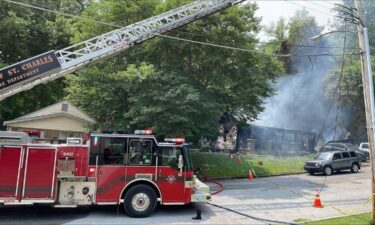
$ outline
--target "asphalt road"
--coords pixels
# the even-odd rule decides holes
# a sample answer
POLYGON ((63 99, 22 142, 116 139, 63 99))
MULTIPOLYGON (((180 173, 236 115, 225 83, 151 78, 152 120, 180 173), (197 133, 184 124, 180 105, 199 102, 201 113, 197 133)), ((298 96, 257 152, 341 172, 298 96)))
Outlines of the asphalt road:
MULTIPOLYGON (((321 188, 326 177, 322 175, 311 176, 306 174, 263 178, 256 178, 252 181, 245 179, 222 180, 226 190, 213 197, 212 203, 252 216, 273 220, 289 222, 320 219, 356 213, 369 211, 371 207, 369 200, 371 190, 370 181, 370 167, 363 167, 359 174, 353 174, 345 171, 326 178, 320 197, 325 208, 316 208, 312 207, 316 190, 321 188)), ((195 204, 186 206, 159 206, 156 211, 151 217, 139 219, 131 218, 124 214, 122 208, 107 206, 94 207, 87 209, 56 209, 44 207, 0 208, 0 224, 121 224, 270 224, 210 205, 195 204), (202 220, 191 220, 196 214, 196 209, 202 209, 202 220)), ((217 187, 213 184, 210 184, 213 190, 217 187)))

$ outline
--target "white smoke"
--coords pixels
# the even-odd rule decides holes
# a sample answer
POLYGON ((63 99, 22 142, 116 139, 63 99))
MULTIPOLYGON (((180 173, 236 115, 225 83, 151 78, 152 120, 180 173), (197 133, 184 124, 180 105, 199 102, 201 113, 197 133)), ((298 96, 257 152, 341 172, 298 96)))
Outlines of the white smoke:
POLYGON ((335 61, 329 57, 317 57, 310 60, 306 57, 305 62, 302 57, 296 66, 298 73, 291 75, 287 75, 280 78, 273 86, 276 90, 276 94, 272 97, 266 100, 264 111, 258 116, 259 120, 254 121, 255 124, 274 127, 299 130, 312 131, 316 132, 319 139, 324 142, 334 139, 346 139, 348 133, 346 129, 350 120, 346 119, 350 114, 350 109, 342 105, 339 106, 338 116, 337 113, 337 96, 334 96, 333 102, 325 96, 323 92, 324 82, 324 78, 328 71, 333 68, 335 61))

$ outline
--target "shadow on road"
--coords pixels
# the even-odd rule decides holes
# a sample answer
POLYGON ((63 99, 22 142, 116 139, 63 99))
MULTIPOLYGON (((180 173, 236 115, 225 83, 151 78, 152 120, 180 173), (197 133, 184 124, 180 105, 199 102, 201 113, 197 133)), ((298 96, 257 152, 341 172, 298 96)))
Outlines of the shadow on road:
POLYGON ((7 207, 1 208, 0 213, 0 224, 64 224, 70 221, 85 217, 90 213, 90 209, 86 208, 64 209, 53 208, 49 206, 19 206, 17 207, 7 207))
POLYGON ((132 218, 124 213, 122 204, 120 207, 114 206, 95 206, 87 208, 77 208, 71 209, 53 208, 49 206, 31 206, 11 207, 1 208, 0 213, 0 224, 5 224, 9 225, 16 224, 36 224, 40 225, 59 224, 120 224, 149 224, 156 223, 160 224, 168 223, 172 221, 178 223, 199 223, 208 219, 215 213, 204 204, 189 204, 191 205, 173 206, 158 206, 154 214, 147 218, 132 218), (196 210, 201 208, 202 214, 202 220, 192 220, 192 218, 196 216, 196 210))

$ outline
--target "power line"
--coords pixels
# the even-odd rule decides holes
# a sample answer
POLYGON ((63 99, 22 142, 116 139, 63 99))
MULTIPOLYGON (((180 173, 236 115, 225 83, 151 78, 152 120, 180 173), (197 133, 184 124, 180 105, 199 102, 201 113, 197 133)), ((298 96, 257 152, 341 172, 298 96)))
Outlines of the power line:
MULTIPOLYGON (((194 43, 197 44, 205 45, 215 47, 224 48, 229 49, 242 51, 251 52, 267 55, 278 57, 284 57, 303 56, 311 57, 322 56, 342 56, 342 54, 321 53, 319 54, 272 54, 259 51, 255 50, 240 48, 229 46, 221 45, 205 42, 198 41, 187 39, 176 37, 159 34, 158 36, 159 36, 171 39, 176 40, 194 43)), ((358 52, 354 52, 356 53, 348 53, 344 55, 350 55, 361 54, 358 52)))
MULTIPOLYGON (((275 56, 280 57, 290 57, 293 55, 289 54, 282 54, 278 55, 270 54, 254 50, 247 49, 229 46, 221 45, 197 41, 181 38, 165 35, 159 34, 155 34, 158 36, 171 39, 183 41, 193 43, 211 46, 213 47, 217 47, 235 50, 242 51, 258 53, 275 56)), ((15 4, 20 5, 26 7, 28 7, 39 10, 54 13, 65 16, 79 19, 84 20, 95 23, 112 26, 118 28, 122 28, 122 26, 106 22, 83 18, 83 17, 60 12, 53 10, 48 9, 43 7, 39 7, 37 6, 24 3, 17 2, 10 0, 2 0, 13 4, 15 4)))
MULTIPOLYGON (((341 100, 341 90, 342 86, 344 69, 345 65, 345 59, 346 53, 345 55, 346 47, 346 39, 347 41, 346 32, 345 33, 344 36, 344 42, 342 58, 342 62, 340 74, 337 84, 335 92, 336 92, 338 98, 337 101, 336 114, 335 119, 335 123, 333 141, 333 147, 335 144, 336 138, 336 134, 338 122, 339 113, 341 100)), ((327 178, 327 173, 325 177, 319 192, 320 193, 321 192, 326 182, 327 178)), ((347 28, 347 23, 345 23, 345 31, 348 29, 347 28)), ((333 99, 331 102, 332 105, 333 101, 333 99)))
POLYGON ((326 12, 313 8, 312 8, 308 6, 303 5, 295 2, 295 1, 288 0, 284 0, 284 1, 289 3, 290 4, 291 4, 304 8, 312 10, 317 12, 323 14, 330 16, 335 16, 331 14, 327 12, 326 12))
POLYGON ((313 1, 305 0, 304 0, 305 2, 310 4, 313 5, 323 8, 330 10, 332 9, 330 8, 329 8, 323 5, 317 3, 313 1))
POLYGON ((304 8, 312 10, 317 12, 323 14, 333 17, 339 18, 341 19, 345 19, 345 18, 340 16, 334 15, 331 14, 326 12, 315 9, 307 6, 303 5, 300 4, 295 2, 296 1, 288 0, 284 0, 284 1, 289 3, 290 4, 291 4, 304 8))
MULTIPOLYGON (((335 2, 335 3, 330 2, 332 1, 323 0, 321 1, 316 1, 319 2, 320 5, 324 5, 328 7, 332 7, 331 8, 335 7, 336 2, 338 2, 339 1, 334 0, 333 2, 335 2)), ((315 0, 314 2, 316 2, 315 0)))
MULTIPOLYGON (((330 49, 342 49, 342 46, 324 46, 310 45, 292 44, 284 44, 289 47, 309 48, 313 48, 330 49)), ((201 34, 193 33, 179 30, 174 32, 179 33, 183 33, 198 36, 204 37, 211 36, 211 37, 215 35, 209 34, 201 34)), ((277 41, 273 42, 257 41, 259 43, 267 45, 278 45, 283 44, 283 42, 277 41)), ((347 49, 354 49, 359 50, 359 48, 352 47, 350 48, 347 47, 347 49)))
MULTIPOLYGON (((210 43, 181 38, 166 35, 160 34, 154 34, 157 36, 161 37, 175 40, 188 42, 198 44, 214 47, 222 48, 240 51, 257 53, 260 54, 272 56, 277 57, 287 57, 289 58, 295 56, 305 56, 309 57, 324 56, 338 56, 340 55, 328 53, 314 54, 304 54, 306 55, 298 54, 276 54, 268 53, 256 50, 248 49, 241 48, 237 47, 222 45, 210 43)), ((83 18, 83 17, 60 12, 55 10, 51 10, 46 8, 28 4, 24 3, 16 2, 12 0, 2 0, 10 3, 15 4, 39 10, 58 14, 59 15, 76 18, 81 20, 85 20, 90 22, 111 26, 118 28, 122 28, 122 26, 106 22, 83 18)), ((351 53, 347 55, 360 54, 358 53, 351 53)))
POLYGON ((259 51, 255 50, 241 48, 229 46, 221 45, 205 42, 198 41, 187 39, 177 37, 169 36, 161 34, 156 35, 159 36, 166 38, 175 40, 188 42, 198 44, 210 46, 214 47, 223 48, 234 50, 249 52, 258 53, 262 54, 267 55, 278 57, 291 57, 294 55, 292 54, 272 54, 259 51))
MULTIPOLYGON (((309 48, 314 48, 331 49, 342 49, 342 47, 338 46, 324 46, 308 45, 291 44, 286 44, 286 46, 292 47, 309 48)), ((282 42, 278 42, 274 43, 270 42, 265 42, 259 41, 259 43, 262 43, 268 45, 277 45, 282 44, 282 42)), ((355 47, 349 49, 355 49, 359 50, 359 48, 353 48, 355 47)))
MULTIPOLYGON (((112 23, 94 20, 85 18, 80 16, 64 13, 58 11, 40 7, 37 6, 24 3, 12 1, 13 0, 2 0, 13 4, 15 4, 40 10, 53 13, 64 16, 71 17, 78 19, 100 24, 105 25, 113 26, 114 27, 121 28, 123 27, 112 23)), ((287 46, 299 47, 314 48, 341 48, 343 47, 323 46, 315 46, 301 45, 291 44, 287 44, 287 46)), ((263 42, 261 43, 268 44, 273 44, 275 43, 271 43, 263 42)), ((189 32, 185 32, 183 33, 187 33, 189 32)), ((292 1, 290 0, 289 0, 287 1, 292 1)), ((197 34, 196 34, 194 35, 199 35, 197 34)))
POLYGON ((70 14, 65 13, 54 10, 48 9, 49 8, 40 7, 33 5, 20 2, 18 2, 11 0, 1 0, 9 3, 18 5, 35 9, 52 13, 68 17, 77 18, 75 19, 85 20, 91 22, 100 24, 105 25, 121 28, 122 27, 111 23, 99 21, 94 20, 81 17, 76 15, 70 14))

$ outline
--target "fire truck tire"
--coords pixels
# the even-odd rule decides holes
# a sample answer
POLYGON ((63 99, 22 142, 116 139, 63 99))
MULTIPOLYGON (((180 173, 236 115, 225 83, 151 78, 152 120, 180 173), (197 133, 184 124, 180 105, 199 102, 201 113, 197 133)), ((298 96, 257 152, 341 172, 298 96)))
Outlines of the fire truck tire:
POLYGON ((149 186, 144 184, 140 184, 130 188, 125 195, 124 200, 124 209, 127 214, 132 217, 140 218, 143 217, 147 217, 153 213, 157 205, 157 197, 155 191, 149 186))

